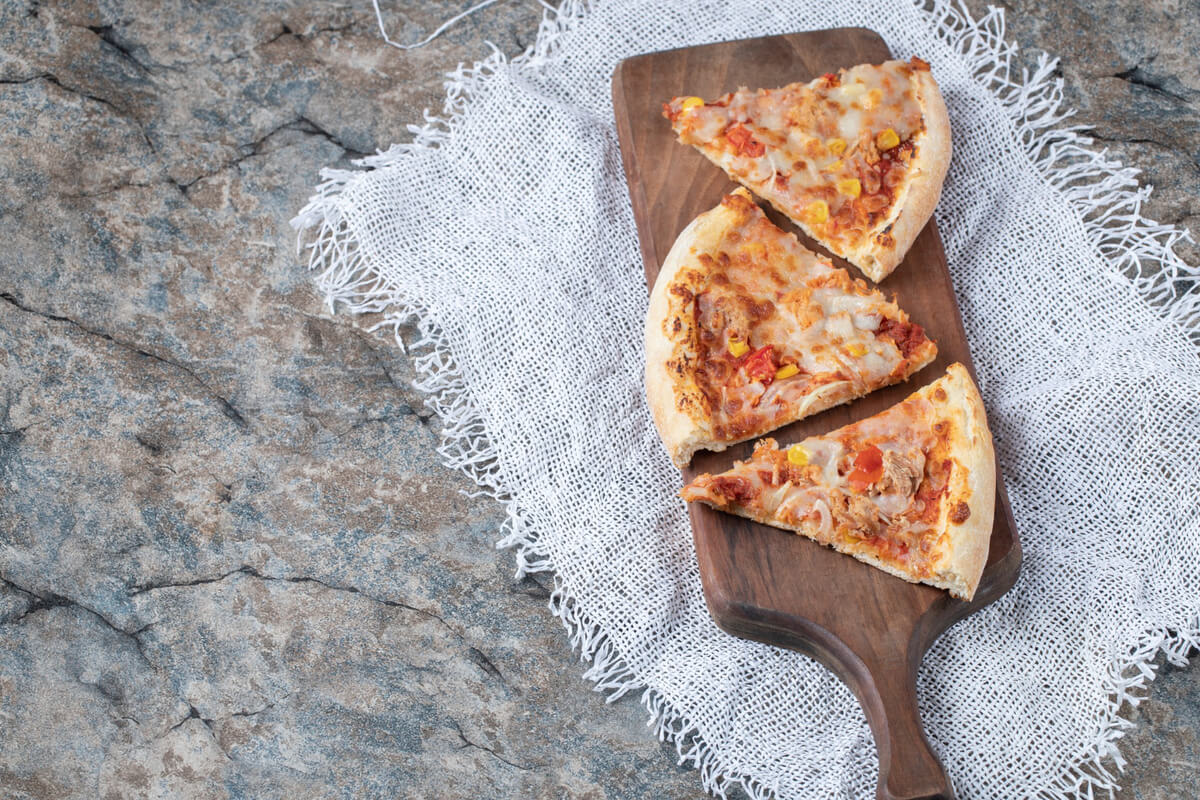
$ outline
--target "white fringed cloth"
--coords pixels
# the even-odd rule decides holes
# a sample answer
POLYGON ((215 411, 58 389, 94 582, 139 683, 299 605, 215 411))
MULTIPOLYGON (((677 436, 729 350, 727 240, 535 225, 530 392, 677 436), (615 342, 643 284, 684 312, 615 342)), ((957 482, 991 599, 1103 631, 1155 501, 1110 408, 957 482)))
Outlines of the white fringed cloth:
POLYGON ((638 53, 737 38, 855 25, 879 31, 898 59, 918 55, 931 63, 950 110, 955 153, 937 215, 1024 551, 1024 569, 1013 592, 948 631, 928 653, 919 676, 919 702, 930 737, 962 798, 1087 797, 1109 793, 1119 777, 1120 705, 1138 700, 1159 652, 1178 663, 1200 639, 1200 363, 1193 320, 1200 311, 1196 273, 1171 252, 1182 232, 1141 217, 1145 189, 1064 121, 1053 61, 1043 57, 1033 74, 1015 74, 1000 11, 975 21, 956 6, 889 1, 694 3, 567 2, 544 18, 535 47, 510 62, 499 53, 451 75, 444 114, 412 129, 414 140, 362 161, 358 171, 324 171, 317 193, 296 219, 329 302, 354 311, 384 312, 390 324, 416 323, 420 339, 410 343, 425 390, 444 427, 443 458, 505 504, 509 517, 501 546, 515 548, 518 570, 554 573, 552 606, 588 667, 585 675, 612 699, 639 691, 658 735, 672 741, 708 790, 721 796, 735 784, 755 798, 872 798, 877 770, 873 740, 853 695, 823 667, 801 655, 733 638, 716 629, 705 608, 678 476, 655 435, 642 388, 642 325, 647 296, 610 103, 610 78, 617 60, 638 53))

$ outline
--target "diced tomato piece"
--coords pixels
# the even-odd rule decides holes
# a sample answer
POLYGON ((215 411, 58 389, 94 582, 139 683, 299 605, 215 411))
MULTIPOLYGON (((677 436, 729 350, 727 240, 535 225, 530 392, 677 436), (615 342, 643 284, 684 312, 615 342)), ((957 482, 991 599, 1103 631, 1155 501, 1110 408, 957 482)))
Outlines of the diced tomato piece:
POLYGON ((756 380, 768 385, 773 381, 777 370, 773 357, 773 345, 767 345, 746 356, 745 367, 746 373, 750 380, 756 380))
POLYGON ((904 357, 909 357, 927 338, 922 327, 915 323, 901 322, 889 319, 883 319, 876 331, 876 336, 887 336, 894 341, 904 357))
POLYGON ((749 130, 739 123, 731 127, 725 134, 727 139, 738 154, 753 158, 761 157, 765 152, 765 147, 762 143, 757 141, 749 130))
POLYGON ((715 476, 710 484, 713 491, 720 498, 724 498, 725 503, 744 504, 754 500, 758 493, 745 478, 734 476, 715 476))
POLYGON ((876 446, 872 445, 856 453, 854 464, 854 469, 846 478, 855 491, 862 491, 882 477, 883 473, 882 451, 876 446))

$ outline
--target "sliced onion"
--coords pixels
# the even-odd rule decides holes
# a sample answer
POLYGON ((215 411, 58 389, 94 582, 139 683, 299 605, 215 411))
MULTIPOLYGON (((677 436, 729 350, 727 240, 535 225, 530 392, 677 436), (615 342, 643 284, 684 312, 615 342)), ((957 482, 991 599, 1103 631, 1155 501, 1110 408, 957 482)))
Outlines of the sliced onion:
POLYGON ((794 417, 796 419, 802 418, 807 412, 810 407, 817 402, 817 400, 832 389, 844 386, 849 385, 850 381, 835 381, 824 385, 815 390, 802 401, 794 417))
POLYGON ((853 319, 854 325, 857 329, 867 331, 876 331, 881 323, 882 317, 879 313, 855 313, 853 319))
POLYGON ((766 391, 767 387, 760 381, 754 381, 745 387, 748 403, 751 408, 757 407, 766 391))
POLYGON ((817 512, 819 518, 818 523, 818 535, 823 536, 827 536, 831 535, 833 531, 832 522, 832 514, 826 502, 822 499, 817 499, 812 505, 813 510, 817 512))
POLYGON ((782 508, 784 504, 784 499, 789 490, 793 488, 791 482, 787 481, 779 488, 770 491, 763 496, 764 508, 768 513, 778 513, 782 508))
POLYGON ((792 495, 778 505, 774 511, 776 518, 785 521, 790 521, 784 515, 789 514, 792 508, 808 498, 808 493, 797 488, 792 495))
POLYGON ((874 498, 876 504, 880 512, 885 518, 901 513, 910 505, 908 497, 897 493, 892 494, 882 494, 874 498))
POLYGON ((849 314, 843 313, 839 313, 831 316, 826 319, 825 324, 826 331, 832 336, 844 339, 849 339, 853 337, 854 333, 854 324, 849 314))

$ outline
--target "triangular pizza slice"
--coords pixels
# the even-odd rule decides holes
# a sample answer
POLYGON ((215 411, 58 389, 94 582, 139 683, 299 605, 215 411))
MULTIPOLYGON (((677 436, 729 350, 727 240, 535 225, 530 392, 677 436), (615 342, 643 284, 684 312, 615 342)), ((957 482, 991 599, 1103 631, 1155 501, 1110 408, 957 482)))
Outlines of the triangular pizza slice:
POLYGON ((779 447, 772 438, 759 442, 751 458, 720 475, 701 475, 681 491, 682 497, 770 525, 792 530, 906 580, 946 588, 953 596, 968 600, 974 596, 987 556, 994 514, 995 474, 993 449, 982 400, 965 367, 951 364, 946 375, 884 412, 824 435, 810 438, 789 447, 779 447))
POLYGON ((937 349, 921 327, 882 293, 800 245, 794 234, 784 232, 771 222, 744 189, 737 189, 711 210, 699 216, 676 238, 653 287, 646 323, 646 389, 655 421, 672 460, 682 468, 699 449, 719 450, 905 379, 934 359, 937 349))
POLYGON ((664 105, 664 113, 682 143, 692 145, 731 177, 765 199, 833 253, 849 260, 878 283, 896 268, 935 209, 950 159, 950 131, 945 105, 926 63, 915 58, 876 65, 861 65, 805 83, 794 83, 777 89, 740 89, 708 103, 697 97, 677 97, 664 105))

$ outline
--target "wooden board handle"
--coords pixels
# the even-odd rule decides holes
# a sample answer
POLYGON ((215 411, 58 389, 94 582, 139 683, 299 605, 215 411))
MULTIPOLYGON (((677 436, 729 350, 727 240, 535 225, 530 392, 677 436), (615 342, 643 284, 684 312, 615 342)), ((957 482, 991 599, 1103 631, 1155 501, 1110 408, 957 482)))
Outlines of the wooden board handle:
POLYGON ((944 768, 926 738, 916 702, 915 670, 894 669, 887 672, 875 671, 875 681, 867 681, 862 687, 862 703, 876 742, 879 760, 879 778, 877 788, 877 800, 955 800, 952 785, 944 768), (894 680, 879 680, 886 674, 894 680))

